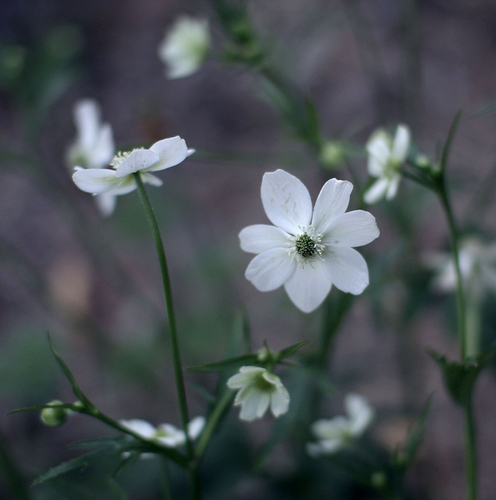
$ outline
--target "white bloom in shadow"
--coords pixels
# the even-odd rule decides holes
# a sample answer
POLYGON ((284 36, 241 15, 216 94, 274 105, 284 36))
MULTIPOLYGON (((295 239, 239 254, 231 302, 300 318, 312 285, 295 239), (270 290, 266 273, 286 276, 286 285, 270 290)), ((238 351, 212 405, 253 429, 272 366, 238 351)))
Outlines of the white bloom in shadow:
POLYGON ((250 421, 262 417, 269 407, 275 418, 287 412, 289 405, 290 398, 288 392, 281 382, 280 378, 262 367, 250 366, 244 366, 240 368, 239 373, 232 376, 227 382, 228 387, 232 389, 239 389, 234 402, 234 406, 241 406, 240 419, 250 421))
MULTIPOLYGON (((83 169, 99 169, 108 166, 115 153, 115 148, 111 126, 105 123, 103 125, 100 120, 100 109, 96 101, 89 99, 85 99, 77 102, 74 107, 74 117, 77 134, 76 141, 69 147, 67 157, 72 172, 74 168, 83 169)), ((110 193, 103 193, 95 198, 98 207, 103 216, 108 216, 114 211, 116 199, 114 195, 110 193)))
MULTIPOLYGON (((176 448, 186 443, 186 436, 183 430, 177 428, 170 424, 161 424, 156 428, 148 422, 140 419, 133 419, 131 420, 120 420, 119 423, 124 427, 134 432, 146 440, 154 441, 164 446, 172 448, 176 448)), ((199 416, 190 421, 187 428, 189 439, 194 440, 199 437, 205 425, 205 417, 199 416)), ((151 458, 153 454, 146 453, 141 456, 147 458, 151 458)))
POLYGON ((332 419, 322 419, 317 421, 312 425, 311 430, 314 435, 317 439, 317 443, 307 443, 307 451, 311 456, 316 457, 322 455, 335 453, 347 446, 362 435, 373 419, 374 411, 363 397, 354 394, 350 394, 346 396, 344 404, 346 412, 349 416, 338 416, 332 419))
POLYGON ((210 47, 210 36, 208 22, 207 20, 200 20, 185 16, 181 16, 176 22, 159 46, 158 51, 159 57, 167 68, 166 74, 168 78, 173 79, 186 77, 194 73, 200 68, 208 54, 210 47))
POLYGON ((375 203, 383 198, 391 199, 396 195, 401 177, 400 170, 401 166, 407 158, 410 145, 411 134, 409 128, 405 125, 400 124, 397 128, 394 138, 384 130, 380 129, 373 133, 366 145, 368 156, 368 171, 371 176, 378 179, 366 190, 364 197, 364 201, 369 204, 375 203))
POLYGON ((136 149, 130 152, 118 153, 111 162, 113 169, 85 169, 77 168, 73 176, 74 183, 83 191, 94 194, 108 193, 114 196, 126 194, 137 188, 133 173, 140 172, 143 182, 156 186, 162 185, 162 181, 151 173, 172 167, 180 163, 195 151, 188 149, 184 140, 177 136, 176 137, 164 139, 154 144, 148 149, 136 149))
POLYGON ((261 291, 272 291, 283 285, 293 303, 304 312, 311 312, 321 304, 331 289, 333 284, 339 289, 356 295, 361 293, 369 283, 368 269, 365 260, 353 247, 365 245, 377 238, 379 234, 375 219, 370 213, 360 210, 345 213, 353 187, 350 182, 331 179, 324 184, 313 209, 310 194, 302 182, 292 175, 282 170, 264 174, 261 190, 262 202, 268 218, 274 225, 254 225, 244 228, 239 234, 241 247, 244 251, 259 254, 249 263, 245 276, 261 291))

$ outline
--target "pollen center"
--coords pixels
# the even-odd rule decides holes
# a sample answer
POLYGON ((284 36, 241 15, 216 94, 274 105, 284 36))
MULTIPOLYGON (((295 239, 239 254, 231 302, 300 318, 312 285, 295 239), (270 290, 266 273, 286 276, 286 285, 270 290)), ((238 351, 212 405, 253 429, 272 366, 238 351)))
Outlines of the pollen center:
POLYGON ((112 167, 116 168, 121 164, 128 158, 131 153, 139 149, 145 149, 143 148, 136 148, 130 151, 120 152, 119 152, 114 156, 110 163, 112 167))
POLYGON ((309 258, 313 256, 317 253, 317 246, 315 241, 306 233, 298 237, 295 242, 295 247, 296 251, 301 257, 305 258, 309 258))

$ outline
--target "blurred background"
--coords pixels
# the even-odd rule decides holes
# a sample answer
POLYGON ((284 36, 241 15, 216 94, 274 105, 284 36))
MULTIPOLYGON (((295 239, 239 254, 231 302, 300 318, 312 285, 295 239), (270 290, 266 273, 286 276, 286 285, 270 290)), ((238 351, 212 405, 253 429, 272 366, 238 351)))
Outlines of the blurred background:
MULTIPOLYGON (((179 425, 158 262, 137 192, 119 198, 114 215, 103 219, 91 196, 78 190, 72 181, 66 153, 75 136, 73 107, 79 99, 94 98, 102 108, 102 120, 112 126, 118 150, 150 145, 162 138, 180 135, 197 152, 178 167, 160 173, 164 186, 148 190, 161 227, 170 269, 185 366, 217 361, 224 356, 242 310, 247 312, 254 350, 266 340, 275 350, 303 340, 315 340, 322 310, 308 316, 296 310, 282 290, 260 294, 243 276, 251 256, 240 251, 237 234, 246 225, 266 222, 259 194, 263 172, 282 168, 301 178, 315 198, 326 178, 352 179, 346 167, 323 172, 272 106, 257 75, 240 65, 222 63, 214 57, 222 52, 225 37, 208 0, 85 0, 20 0, 1 3, 0 30, 0 411, 2 454, 11 453, 27 485, 46 469, 81 453, 68 444, 109 434, 105 427, 83 416, 76 416, 59 429, 44 428, 36 411, 3 417, 11 409, 45 403, 56 398, 69 402, 75 400, 48 347, 47 331, 87 395, 109 416, 179 425), (168 81, 156 49, 178 14, 210 18, 215 55, 192 77, 168 81)), ((493 0, 249 0, 248 5, 257 33, 303 97, 310 96, 316 105, 326 136, 363 146, 375 127, 407 122, 420 149, 434 157, 458 110, 465 110, 453 147, 449 171, 456 216, 465 231, 479 231, 490 242, 495 236, 493 191, 496 181, 496 4, 493 0)), ((429 395, 434 395, 424 441, 407 481, 408 496, 420 499, 464 499, 462 413, 447 397, 437 368, 424 349, 429 346, 453 358, 457 356, 453 297, 435 292, 422 257, 448 248, 446 221, 434 196, 403 180, 398 199, 368 208, 377 218, 382 237, 363 250, 371 269, 371 286, 354 303, 333 348, 325 418, 342 413, 342 396, 351 391, 365 396, 378 411, 370 438, 391 451, 401 441, 429 395)), ((248 425, 238 422, 236 408, 214 440, 203 467, 207 498, 375 498, 323 463, 305 462, 323 481, 309 491, 307 473, 282 442, 267 459, 261 473, 247 473, 272 430, 272 418, 248 425)), ((475 403, 479 437, 481 499, 491 499, 495 488, 496 404, 493 372, 489 369, 478 381, 475 403)), ((33 499, 126 498, 106 477, 104 469, 93 468, 29 489, 33 499)), ((158 499, 159 464, 139 462, 118 479, 133 500, 158 499)), ((202 415, 207 407, 199 385, 212 391, 216 375, 187 374, 190 415, 202 415)), ((483 324, 484 342, 490 344, 496 327, 491 295, 487 297, 483 324)), ((366 157, 359 152, 353 156, 354 173, 366 182, 366 157)), ((10 498, 8 478, 0 472, 0 498, 10 498)), ((179 471, 174 486, 180 499, 186 483, 179 471)), ((350 209, 358 208, 359 199, 352 197, 350 209)))

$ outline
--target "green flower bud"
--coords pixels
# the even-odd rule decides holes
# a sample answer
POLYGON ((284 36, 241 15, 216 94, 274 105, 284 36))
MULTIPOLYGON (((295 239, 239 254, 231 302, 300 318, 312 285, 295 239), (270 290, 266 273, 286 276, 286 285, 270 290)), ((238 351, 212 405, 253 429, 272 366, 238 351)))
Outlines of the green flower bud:
POLYGON ((379 490, 385 487, 387 483, 387 477, 385 473, 383 472, 376 472, 371 475, 371 483, 372 487, 379 490))
POLYGON ((347 157, 346 149, 340 141, 336 140, 327 140, 322 146, 320 153, 320 159, 321 163, 331 170, 340 167, 345 161, 347 157))
POLYGON ((60 426, 66 421, 69 410, 62 408, 58 408, 55 406, 63 404, 63 402, 59 400, 54 400, 46 404, 55 407, 53 408, 46 408, 41 411, 41 421, 46 425, 52 427, 60 426))

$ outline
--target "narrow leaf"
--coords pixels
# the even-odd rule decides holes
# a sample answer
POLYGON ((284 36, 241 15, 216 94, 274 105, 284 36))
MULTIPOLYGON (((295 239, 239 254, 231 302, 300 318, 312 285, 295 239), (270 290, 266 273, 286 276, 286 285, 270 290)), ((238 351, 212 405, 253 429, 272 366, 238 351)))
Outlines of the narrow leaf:
POLYGON ((293 345, 286 348, 279 352, 278 360, 282 360, 291 356, 296 353, 299 349, 310 342, 309 340, 306 340, 293 345))
POLYGON ((454 137, 456 131, 460 120, 462 115, 462 109, 456 115, 453 121, 449 131, 447 139, 445 143, 442 151, 440 164, 442 173, 444 172, 447 162, 448 157, 454 137))
POLYGON ((252 364, 257 362, 257 354, 249 354, 230 358, 225 360, 197 366, 187 368, 192 371, 220 371, 241 366, 245 364, 252 363, 252 364))

